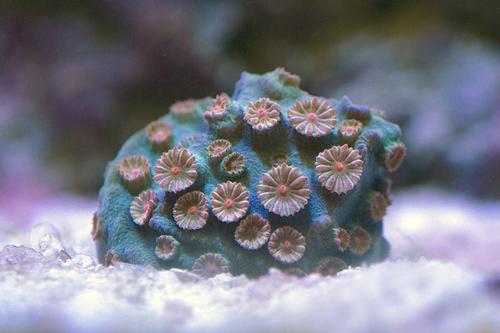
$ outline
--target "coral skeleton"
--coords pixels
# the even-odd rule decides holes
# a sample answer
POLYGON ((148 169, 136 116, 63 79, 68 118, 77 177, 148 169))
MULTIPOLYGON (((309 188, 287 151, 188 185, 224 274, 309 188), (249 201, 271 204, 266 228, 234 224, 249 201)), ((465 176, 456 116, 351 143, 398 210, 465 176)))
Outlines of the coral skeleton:
POLYGON ((173 104, 168 114, 152 122, 129 139, 106 170, 104 183, 99 195, 99 208, 94 218, 92 234, 97 244, 100 263, 119 261, 150 266, 160 269, 186 269, 204 277, 211 277, 220 273, 244 274, 253 277, 265 274, 273 267, 289 272, 314 273, 333 275, 345 268, 383 260, 388 254, 390 247, 383 234, 383 218, 390 201, 390 174, 400 166, 406 152, 399 127, 389 122, 371 108, 354 104, 344 97, 339 100, 314 96, 300 89, 300 77, 281 68, 262 75, 243 73, 232 94, 221 93, 214 98, 193 99, 173 104))

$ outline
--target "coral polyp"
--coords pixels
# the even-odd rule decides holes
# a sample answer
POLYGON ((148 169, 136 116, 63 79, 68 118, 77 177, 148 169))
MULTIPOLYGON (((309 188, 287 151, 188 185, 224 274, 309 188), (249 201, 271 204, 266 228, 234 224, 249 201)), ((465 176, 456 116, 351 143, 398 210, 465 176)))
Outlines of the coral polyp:
POLYGON ((306 249, 306 241, 304 236, 298 231, 291 227, 287 226, 285 227, 281 227, 275 230, 270 237, 268 244, 269 251, 274 258, 279 261, 285 263, 292 263, 301 259, 306 249))
POLYGON ((147 187, 150 181, 150 164, 148 160, 142 156, 138 155, 134 155, 123 158, 117 166, 117 170, 124 185, 131 193, 136 193, 147 187))
POLYGON ((208 147, 207 148, 207 155, 210 161, 214 161, 215 162, 219 161, 224 157, 230 153, 232 146, 230 141, 223 139, 217 139, 210 143, 208 147))
POLYGON ((272 101, 268 98, 261 98, 253 102, 249 103, 247 110, 244 117, 245 121, 255 130, 260 131, 268 130, 275 126, 280 120, 280 105, 277 103, 272 101))
POLYGON ((148 265, 159 269, 182 268, 204 277, 211 277, 220 273, 245 274, 258 277, 274 266, 286 272, 315 273, 333 275, 344 268, 382 260, 388 255, 389 245, 383 235, 383 219, 390 201, 390 174, 400 166, 406 152, 399 127, 389 122, 371 108, 354 104, 346 98, 338 100, 311 95, 299 88, 300 77, 281 68, 263 75, 243 73, 232 95, 221 93, 214 98, 193 99, 173 104, 166 115, 152 122, 128 140, 106 170, 105 181, 99 195, 100 206, 93 222, 93 233, 101 262, 123 262, 148 265))
POLYGON ((369 202, 370 206, 370 215, 374 222, 377 222, 383 219, 383 218, 386 214, 389 204, 387 200, 383 194, 379 192, 373 192, 373 194, 372 194, 369 202))
POLYGON ((158 258, 162 260, 170 260, 174 258, 178 253, 179 244, 175 238, 171 236, 166 235, 162 235, 156 238, 156 244, 155 253, 158 258))
POLYGON ((207 202, 203 193, 199 191, 193 191, 183 195, 177 199, 173 208, 173 218, 179 227, 186 230, 194 230, 201 229, 206 223, 209 215, 207 202))
POLYGON ((193 99, 187 99, 189 100, 182 101, 178 101, 171 106, 170 109, 171 114, 177 117, 181 117, 186 116, 193 113, 194 112, 197 105, 197 102, 193 99))
POLYGON ((153 178, 156 183, 167 192, 179 192, 191 186, 195 181, 197 176, 196 159, 193 154, 188 151, 187 149, 174 147, 174 148, 163 154, 157 161, 154 170, 154 176, 153 178))
POLYGON ((406 147, 403 143, 399 143, 393 145, 386 148, 385 147, 386 154, 385 152, 384 162, 386 167, 389 172, 393 172, 398 169, 404 159, 406 155, 406 147))
POLYGON ((304 176, 298 168, 289 166, 285 164, 274 167, 268 172, 262 175, 262 179, 257 187, 258 197, 264 207, 275 214, 282 216, 289 216, 293 215, 305 207, 308 202, 310 191, 307 177, 304 176))
POLYGON ((223 175, 230 179, 234 179, 240 177, 246 170, 246 159, 241 153, 236 152, 230 154, 223 159, 221 163, 221 171, 223 175))
POLYGON ((155 121, 151 123, 146 127, 147 138, 151 144, 153 150, 159 151, 163 151, 168 150, 171 141, 172 125, 159 121, 155 121))
POLYGON ((350 148, 345 144, 341 146, 334 146, 321 152, 316 159, 316 174, 317 172, 319 182, 331 192, 341 194, 352 190, 360 180, 363 169, 363 160, 362 160, 358 150, 350 148))
POLYGON ((341 259, 337 257, 327 257, 322 259, 318 264, 316 268, 316 272, 324 276, 333 276, 337 275, 340 271, 344 270, 348 267, 346 263, 341 259))
POLYGON ((275 71, 278 75, 278 79, 285 85, 297 87, 299 87, 301 79, 299 75, 293 74, 289 72, 284 68, 280 67, 275 70, 275 71))
POLYGON ((338 131, 338 135, 341 142, 351 145, 354 143, 361 132, 363 125, 363 123, 357 120, 353 119, 344 119, 340 125, 338 131))
POLYGON ((136 197, 135 197, 130 206, 130 214, 134 222, 138 225, 143 225, 147 223, 151 217, 156 205, 156 197, 155 192, 149 189, 142 192, 136 197))
POLYGON ((333 231, 334 242, 337 250, 341 252, 345 251, 349 248, 350 244, 350 233, 346 230, 342 228, 338 227, 340 228, 334 228, 333 231))
POLYGON ((251 250, 255 250, 263 246, 267 242, 271 232, 271 226, 267 220, 258 214, 254 214, 248 216, 240 222, 235 232, 235 239, 243 248, 251 250))
POLYGON ((96 211, 93 215, 92 220, 91 233, 90 231, 91 236, 94 241, 99 241, 103 239, 104 238, 102 225, 97 214, 97 212, 96 211))
POLYGON ((192 268, 192 272, 202 277, 209 278, 222 273, 229 273, 229 263, 222 255, 215 253, 208 253, 199 257, 194 263, 192 268))
POLYGON ((214 122, 223 120, 227 114, 228 110, 228 96, 225 94, 220 94, 215 97, 211 104, 204 113, 204 117, 207 122, 214 122))
POLYGON ((303 135, 311 137, 317 137, 329 134, 334 128, 336 124, 336 110, 330 106, 327 100, 314 97, 310 99, 302 101, 298 101, 288 109, 288 118, 289 124, 293 126, 297 131, 303 135))
POLYGON ((221 221, 227 223, 238 222, 246 213, 249 206, 249 195, 247 189, 241 183, 228 181, 218 185, 212 193, 211 196, 211 206, 213 214, 221 221))
POLYGON ((367 230, 359 226, 355 226, 350 233, 350 241, 349 245, 350 249, 354 254, 361 255, 368 251, 370 247, 372 242, 371 237, 367 230))

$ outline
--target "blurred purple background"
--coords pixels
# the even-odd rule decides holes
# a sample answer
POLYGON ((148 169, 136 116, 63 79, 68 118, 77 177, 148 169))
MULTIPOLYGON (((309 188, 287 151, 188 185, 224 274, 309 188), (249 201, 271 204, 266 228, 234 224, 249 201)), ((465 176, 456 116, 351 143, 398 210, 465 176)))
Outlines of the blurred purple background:
POLYGON ((0 170, 0 200, 7 213, 22 219, 29 205, 63 193, 95 197, 107 162, 111 160, 127 137, 167 111, 170 103, 190 97, 198 98, 224 91, 230 92, 241 71, 264 72, 282 66, 302 76, 302 87, 316 94, 339 98, 345 94, 356 102, 375 106, 386 111, 390 120, 401 124, 409 151, 407 161, 395 176, 395 189, 412 185, 429 184, 486 198, 500 198, 500 31, 497 1, 368 1, 355 4, 347 0, 331 1, 133 1, 104 0, 79 2, 49 1, 5 1, 0 4, 0 170))

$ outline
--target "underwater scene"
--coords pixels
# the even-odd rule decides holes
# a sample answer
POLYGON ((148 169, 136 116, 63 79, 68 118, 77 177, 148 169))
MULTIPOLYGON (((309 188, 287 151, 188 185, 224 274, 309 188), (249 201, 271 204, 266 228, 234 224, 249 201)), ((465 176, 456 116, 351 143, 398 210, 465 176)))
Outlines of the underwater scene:
POLYGON ((495 1, 292 1, 143 1, 41 2, 20 0, 0 2, 0 192, 0 332, 500 332, 500 37, 499 4, 495 1))

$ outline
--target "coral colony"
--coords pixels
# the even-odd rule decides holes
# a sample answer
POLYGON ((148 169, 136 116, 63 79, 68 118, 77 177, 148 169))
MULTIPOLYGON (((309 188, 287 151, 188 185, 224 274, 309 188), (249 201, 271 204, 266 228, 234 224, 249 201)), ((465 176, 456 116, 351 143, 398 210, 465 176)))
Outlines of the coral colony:
POLYGON ((184 268, 206 278, 225 272, 255 276, 265 274, 271 266, 298 275, 315 272, 325 275, 333 275, 347 267, 385 259, 390 246, 383 237, 382 220, 390 203, 390 181, 386 176, 398 168, 405 156, 406 147, 400 140, 401 133, 398 126, 386 121, 380 111, 352 104, 347 98, 336 100, 313 96, 299 89, 300 78, 278 67, 275 71, 262 75, 243 73, 232 96, 221 94, 212 99, 191 100, 174 103, 166 116, 153 122, 130 138, 107 168, 104 183, 99 195, 100 207, 94 218, 92 235, 97 242, 100 260, 108 265, 117 261, 154 266, 158 268, 184 268))

